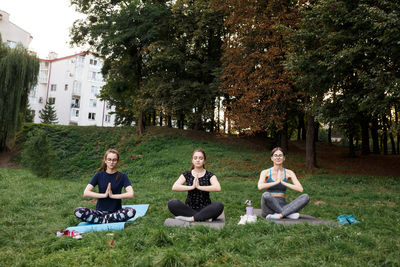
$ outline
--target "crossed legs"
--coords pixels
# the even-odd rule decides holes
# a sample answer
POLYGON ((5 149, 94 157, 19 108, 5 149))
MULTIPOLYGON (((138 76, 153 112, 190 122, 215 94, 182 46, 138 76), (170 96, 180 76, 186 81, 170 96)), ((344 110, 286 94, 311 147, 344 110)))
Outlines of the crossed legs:
POLYGON ((123 222, 128 220, 134 217, 136 213, 136 210, 132 208, 123 208, 115 212, 111 213, 103 212, 104 211, 95 210, 83 207, 80 207, 75 209, 74 214, 76 217, 82 221, 87 222, 94 224, 110 223, 117 222, 123 222))
POLYGON ((204 221, 210 219, 216 219, 223 211, 224 207, 222 203, 218 202, 214 202, 207 206, 199 210, 195 210, 185 204, 179 200, 170 200, 168 203, 168 208, 171 212, 173 215, 178 216, 193 217, 194 221, 204 221))
POLYGON ((306 206, 310 199, 308 194, 303 194, 298 197, 294 200, 288 204, 286 203, 285 198, 278 197, 274 197, 268 192, 264 192, 261 199, 262 216, 265 218, 267 215, 276 213, 278 214, 282 214, 283 218, 291 214, 295 213, 299 211, 306 206))

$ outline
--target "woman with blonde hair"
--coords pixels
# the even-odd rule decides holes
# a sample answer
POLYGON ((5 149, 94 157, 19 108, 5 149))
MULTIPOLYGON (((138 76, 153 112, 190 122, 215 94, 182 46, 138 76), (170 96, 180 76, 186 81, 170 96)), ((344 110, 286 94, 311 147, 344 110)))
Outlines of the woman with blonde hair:
POLYGON ((74 213, 77 218, 85 222, 97 224, 127 221, 135 216, 136 211, 132 208, 122 208, 122 199, 134 197, 134 192, 131 184, 126 174, 122 173, 117 170, 117 165, 119 162, 119 153, 113 149, 108 149, 105 153, 101 166, 85 188, 83 195, 85 197, 97 198, 96 210, 83 207, 76 208, 74 213), (97 184, 99 188, 98 193, 92 191, 97 184), (121 193, 124 186, 126 192, 121 193))

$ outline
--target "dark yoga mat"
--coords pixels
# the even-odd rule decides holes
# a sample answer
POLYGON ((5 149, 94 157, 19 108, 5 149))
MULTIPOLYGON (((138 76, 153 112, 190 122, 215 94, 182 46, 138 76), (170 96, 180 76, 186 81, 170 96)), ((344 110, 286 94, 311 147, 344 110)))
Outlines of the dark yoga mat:
POLYGON ((198 225, 202 225, 208 227, 219 229, 223 228, 225 225, 225 216, 223 211, 222 213, 216 220, 209 222, 188 222, 180 220, 173 218, 167 218, 164 223, 164 226, 169 226, 188 227, 198 225))
MULTIPOLYGON (((322 224, 332 226, 338 226, 335 222, 327 220, 323 220, 309 215, 304 214, 300 214, 300 218, 298 219, 289 219, 287 218, 275 220, 273 219, 266 219, 272 221, 278 224, 287 225, 302 224, 306 223, 312 225, 318 225, 322 224)), ((261 209, 254 209, 254 214, 261 217, 261 209)))

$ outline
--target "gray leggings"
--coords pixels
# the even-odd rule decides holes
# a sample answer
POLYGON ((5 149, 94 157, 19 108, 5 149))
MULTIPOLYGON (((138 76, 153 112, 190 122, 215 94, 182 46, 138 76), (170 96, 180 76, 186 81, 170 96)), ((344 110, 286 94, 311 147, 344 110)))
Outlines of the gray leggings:
POLYGON ((269 214, 279 213, 283 215, 284 217, 288 215, 299 211, 306 206, 310 199, 308 194, 303 194, 298 197, 287 205, 285 198, 281 197, 274 197, 268 192, 264 192, 261 199, 262 216, 265 217, 269 214))

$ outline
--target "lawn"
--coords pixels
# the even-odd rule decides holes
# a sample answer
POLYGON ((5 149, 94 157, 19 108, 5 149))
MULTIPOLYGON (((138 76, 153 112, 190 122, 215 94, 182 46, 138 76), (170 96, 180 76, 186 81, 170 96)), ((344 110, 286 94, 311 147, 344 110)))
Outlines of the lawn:
MULTIPOLYGON (((400 183, 398 177, 386 177, 355 175, 317 174, 310 175, 299 169, 301 184, 312 199, 302 212, 334 222, 339 214, 353 214, 362 223, 344 227, 299 225, 291 226, 281 226, 259 218, 256 224, 237 226, 238 222, 245 209, 243 202, 247 199, 253 200, 255 208, 260 208, 259 200, 262 192, 257 190, 256 186, 260 170, 271 166, 266 153, 240 147, 220 144, 213 141, 195 140, 189 138, 169 135, 161 135, 137 141, 125 140, 118 148, 122 155, 121 171, 127 173, 135 190, 135 199, 124 200, 124 204, 135 204, 150 203, 150 209, 145 216, 129 224, 124 231, 86 233, 81 241, 67 237, 56 237, 56 232, 79 222, 73 215, 74 208, 80 206, 95 207, 95 202, 82 197, 83 190, 95 170, 86 170, 88 174, 83 175, 41 178, 24 169, 2 169, 0 173, 0 261, 8 266, 308 266, 399 266, 400 233, 399 204, 400 183), (211 200, 224 202, 227 224, 221 231, 200 226, 186 229, 163 226, 164 220, 171 215, 165 206, 169 199, 185 199, 185 193, 171 191, 171 186, 180 174, 190 166, 190 156, 193 148, 203 147, 208 154, 206 168, 216 174, 222 186, 222 192, 211 194, 211 200), (109 246, 109 240, 114 240, 114 247, 109 246)), ((298 166, 298 156, 291 159, 289 153, 287 167, 298 166)), ((299 194, 288 191, 288 200, 295 198, 299 194)))

